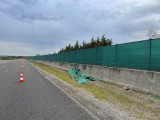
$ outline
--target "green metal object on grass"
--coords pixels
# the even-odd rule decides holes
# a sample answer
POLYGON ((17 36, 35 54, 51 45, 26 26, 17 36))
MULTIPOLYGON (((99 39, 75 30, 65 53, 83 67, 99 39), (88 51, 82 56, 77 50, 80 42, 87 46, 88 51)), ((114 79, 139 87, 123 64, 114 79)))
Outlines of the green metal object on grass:
POLYGON ((90 76, 88 76, 84 74, 81 73, 79 69, 75 68, 70 69, 68 70, 68 74, 75 80, 79 83, 81 84, 85 84, 89 81, 96 81, 96 79, 90 76))

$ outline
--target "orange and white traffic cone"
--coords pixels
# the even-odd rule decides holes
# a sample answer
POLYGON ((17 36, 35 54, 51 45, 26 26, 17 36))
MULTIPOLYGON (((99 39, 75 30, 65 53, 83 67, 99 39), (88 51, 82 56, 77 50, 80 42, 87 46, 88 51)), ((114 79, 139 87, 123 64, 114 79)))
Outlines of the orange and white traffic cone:
POLYGON ((24 73, 20 72, 20 82, 24 82, 24 79, 23 74, 24 73))

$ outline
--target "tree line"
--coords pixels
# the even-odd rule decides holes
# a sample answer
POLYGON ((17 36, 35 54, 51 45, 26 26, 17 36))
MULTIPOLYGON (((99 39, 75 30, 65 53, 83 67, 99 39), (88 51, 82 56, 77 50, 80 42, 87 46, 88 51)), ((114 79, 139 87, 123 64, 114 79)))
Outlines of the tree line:
POLYGON ((84 42, 81 44, 79 44, 78 39, 74 45, 69 44, 69 46, 68 44, 65 48, 59 49, 61 50, 57 53, 67 52, 71 51, 84 49, 91 48, 99 47, 104 46, 111 46, 112 44, 112 39, 109 39, 104 36, 106 35, 102 35, 102 37, 97 37, 95 40, 93 36, 89 42, 82 41, 84 42))

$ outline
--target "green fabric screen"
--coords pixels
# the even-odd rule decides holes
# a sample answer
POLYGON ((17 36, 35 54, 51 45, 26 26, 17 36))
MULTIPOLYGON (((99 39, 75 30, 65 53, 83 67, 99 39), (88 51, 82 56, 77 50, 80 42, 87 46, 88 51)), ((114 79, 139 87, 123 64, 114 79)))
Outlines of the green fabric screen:
POLYGON ((155 39, 157 40, 152 40, 151 45, 151 49, 152 47, 151 52, 151 69, 150 67, 151 70, 160 71, 160 39, 155 39))
POLYGON ((113 67, 126 68, 136 69, 151 70, 160 71, 160 38, 158 39, 147 40, 134 42, 121 44, 109 46, 94 48, 85 49, 68 52, 62 52, 64 53, 45 55, 28 57, 31 59, 38 60, 52 61, 65 62, 82 64, 86 64, 97 65, 113 67))

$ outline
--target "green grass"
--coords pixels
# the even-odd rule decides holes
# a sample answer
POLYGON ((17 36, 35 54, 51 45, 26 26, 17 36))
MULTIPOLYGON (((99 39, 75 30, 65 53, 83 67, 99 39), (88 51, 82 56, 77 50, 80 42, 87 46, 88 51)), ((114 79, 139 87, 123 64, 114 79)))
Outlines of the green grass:
MULTIPOLYGON (((63 80, 71 84, 76 87, 82 88, 88 91, 92 94, 94 95, 94 97, 98 99, 107 101, 113 104, 121 104, 121 106, 128 106, 125 108, 129 111, 126 112, 135 112, 137 117, 139 118, 143 118, 144 117, 144 113, 142 112, 137 112, 137 109, 141 111, 145 111, 149 113, 152 113, 157 115, 160 111, 159 109, 155 109, 150 107, 150 106, 145 105, 145 104, 138 101, 132 99, 128 97, 117 93, 112 90, 113 89, 115 89, 115 87, 120 87, 119 85, 115 85, 111 83, 105 82, 103 83, 111 86, 115 86, 111 89, 109 89, 109 88, 97 85, 92 82, 90 82, 87 84, 79 84, 68 75, 67 71, 56 68, 53 68, 47 65, 41 63, 33 62, 31 62, 35 65, 50 73, 63 80), (130 108, 131 106, 131 110, 130 108)), ((150 118, 145 118, 148 119, 152 119, 150 118)))
POLYGON ((67 82, 73 85, 73 86, 83 88, 93 94, 96 98, 101 99, 108 100, 110 101, 114 99, 115 101, 115 99, 121 102, 127 104, 127 103, 131 103, 135 102, 130 99, 124 96, 122 96, 113 92, 110 90, 104 87, 96 85, 91 82, 90 82, 87 84, 79 84, 68 75, 67 71, 61 70, 57 70, 57 68, 54 69, 47 65, 41 63, 33 62, 34 64, 50 73, 67 82))

